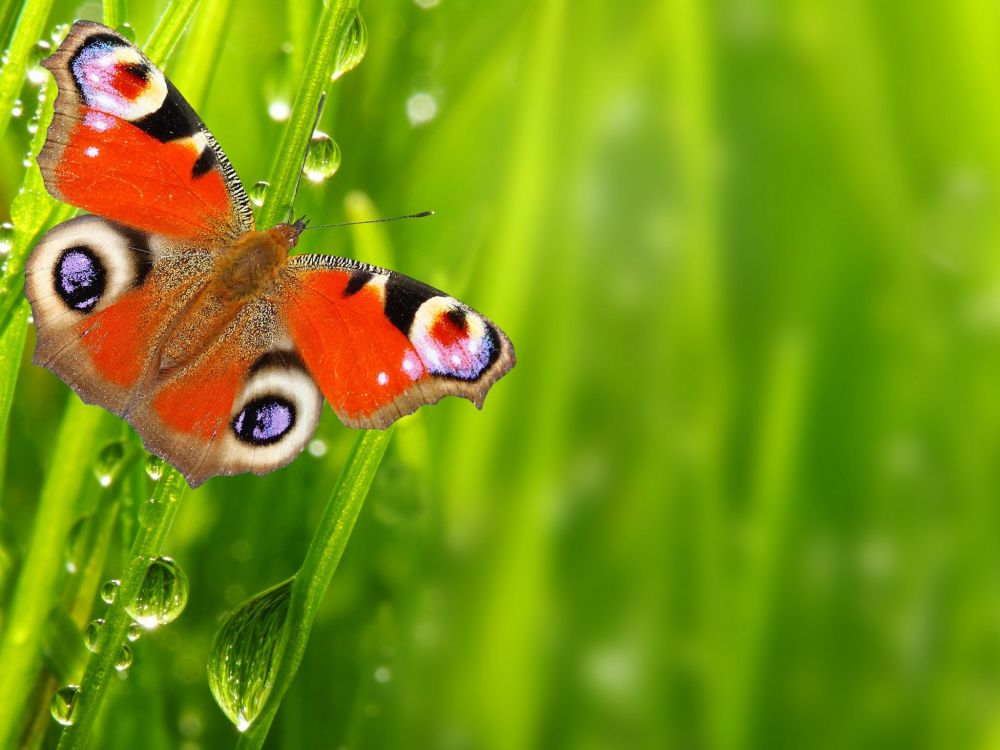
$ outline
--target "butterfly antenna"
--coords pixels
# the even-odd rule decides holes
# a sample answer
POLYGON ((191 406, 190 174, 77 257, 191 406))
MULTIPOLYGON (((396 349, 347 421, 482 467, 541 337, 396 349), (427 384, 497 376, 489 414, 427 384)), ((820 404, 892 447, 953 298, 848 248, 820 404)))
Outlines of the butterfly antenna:
POLYGON ((331 224, 319 225, 310 225, 305 229, 313 229, 352 226, 366 224, 382 223, 406 219, 422 218, 434 215, 434 211, 426 210, 421 212, 407 215, 370 220, 365 220, 331 224))
POLYGON ((325 102, 326 92, 322 92, 318 103, 317 110, 312 129, 310 133, 310 140, 305 149, 293 192, 292 200, 288 212, 285 222, 289 224, 294 213, 294 206, 299 188, 303 175, 306 161, 308 157, 309 145, 316 131, 325 102))

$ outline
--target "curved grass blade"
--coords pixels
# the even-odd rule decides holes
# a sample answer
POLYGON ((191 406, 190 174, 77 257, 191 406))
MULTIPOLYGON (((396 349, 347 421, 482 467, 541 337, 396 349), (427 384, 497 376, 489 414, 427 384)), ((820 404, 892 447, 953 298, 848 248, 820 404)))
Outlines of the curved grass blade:
POLYGON ((282 641, 275 657, 278 664, 272 687, 263 711, 240 738, 236 747, 242 750, 259 750, 263 745, 282 698, 294 679, 307 645, 310 632, 324 595, 341 558, 394 429, 390 428, 384 431, 367 430, 360 434, 328 502, 302 565, 294 577, 282 641))

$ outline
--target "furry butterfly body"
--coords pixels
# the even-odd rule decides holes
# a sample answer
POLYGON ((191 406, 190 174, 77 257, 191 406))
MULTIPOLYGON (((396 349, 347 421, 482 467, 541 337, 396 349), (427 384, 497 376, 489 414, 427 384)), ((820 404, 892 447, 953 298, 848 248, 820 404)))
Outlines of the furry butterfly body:
POLYGON ((54 371, 87 402, 100 404, 131 422, 148 448, 180 469, 193 487, 214 475, 252 471, 262 475, 288 463, 301 452, 315 429, 325 396, 343 423, 355 428, 384 428, 398 418, 449 394, 467 398, 480 407, 489 388, 515 364, 514 351, 505 333, 478 312, 439 291, 393 271, 329 255, 289 255, 305 226, 300 222, 257 230, 245 190, 215 139, 170 82, 129 42, 100 24, 78 21, 55 53, 44 62, 59 84, 54 118, 38 160, 47 188, 55 197, 92 212, 54 227, 42 238, 26 264, 26 289, 39 335, 34 361, 54 371))

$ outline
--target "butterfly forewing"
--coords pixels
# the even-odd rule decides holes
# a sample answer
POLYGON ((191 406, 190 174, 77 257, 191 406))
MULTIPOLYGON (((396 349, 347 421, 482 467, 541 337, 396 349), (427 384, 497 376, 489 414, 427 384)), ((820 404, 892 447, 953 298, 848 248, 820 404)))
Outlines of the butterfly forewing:
POLYGON ((208 246, 226 244, 253 228, 252 210, 247 195, 216 140, 176 89, 140 51, 121 36, 97 23, 77 22, 56 52, 42 63, 57 79, 58 87, 54 118, 38 160, 48 191, 60 200, 139 229, 208 246))

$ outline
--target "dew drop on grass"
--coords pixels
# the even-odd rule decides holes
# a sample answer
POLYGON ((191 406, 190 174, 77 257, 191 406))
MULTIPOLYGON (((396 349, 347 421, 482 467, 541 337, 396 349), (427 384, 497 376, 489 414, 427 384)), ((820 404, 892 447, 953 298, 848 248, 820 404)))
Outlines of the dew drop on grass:
POLYGON ((53 29, 50 35, 52 42, 57 45, 63 41, 69 30, 69 24, 57 24, 53 29))
POLYGON ((12 248, 13 244, 14 227, 12 223, 8 222, 0 223, 0 255, 7 255, 12 248))
POLYGON ((126 644, 122 644, 121 650, 115 663, 115 668, 118 672, 122 672, 128 669, 131 665, 133 661, 133 653, 131 647, 126 644))
POLYGON ((187 603, 189 591, 189 583, 186 575, 177 563, 169 557, 158 557, 149 564, 137 595, 133 601, 126 606, 126 610, 136 623, 148 630, 170 623, 180 615, 187 603))
POLYGON ((103 584, 100 589, 100 597, 106 604, 111 605, 115 600, 120 584, 120 580, 116 579, 110 579, 103 584))
POLYGON ((164 467, 164 460, 155 455, 151 455, 147 457, 145 469, 148 476, 154 481, 158 481, 162 475, 164 467))
POLYGON ((339 146, 330 136, 320 131, 315 131, 308 147, 303 168, 303 172, 307 179, 314 183, 321 183, 335 174, 341 165, 341 154, 339 146))
POLYGON ((123 466, 127 452, 125 442, 119 440, 108 443, 100 450, 94 464, 94 473, 102 487, 109 487, 118 476, 123 466))
POLYGON ((13 104, 11 110, 11 116, 14 118, 18 118, 22 116, 24 110, 23 103, 20 99, 16 99, 13 104))
POLYGON ((270 183, 266 181, 259 181, 254 183, 249 190, 249 196, 253 205, 259 208, 263 206, 266 198, 270 183))
POLYGON ((65 726, 73 725, 74 721, 74 711, 76 703, 80 690, 79 686, 73 685, 68 685, 59 689, 53 696, 50 706, 50 712, 53 718, 59 723, 65 726))
POLYGON ((208 670, 210 688, 219 706, 240 732, 245 731, 258 716, 270 693, 278 666, 276 651, 281 640, 288 609, 292 581, 288 580, 253 597, 230 613, 215 636, 209 657, 208 670))
POLYGON ((143 631, 142 627, 136 622, 132 622, 129 626, 127 632, 127 637, 129 641, 135 642, 140 638, 143 631))
POLYGON ((44 83, 47 79, 47 73, 45 69, 41 67, 40 62, 52 53, 52 48, 50 42, 46 40, 39 40, 34 47, 30 59, 30 63, 27 74, 27 79, 30 84, 38 86, 44 83))
POLYGON ((338 51, 336 67, 331 77, 334 81, 352 70, 360 64, 366 53, 368 45, 368 32, 367 27, 360 13, 356 13, 354 20, 345 32, 338 51))
POLYGON ((121 25, 117 28, 118 33, 120 34, 133 44, 136 42, 136 33, 132 25, 126 22, 121 25))
POLYGON ((102 627, 105 621, 101 618, 97 618, 89 623, 84 630, 84 643, 89 652, 96 652, 98 640, 102 627))

